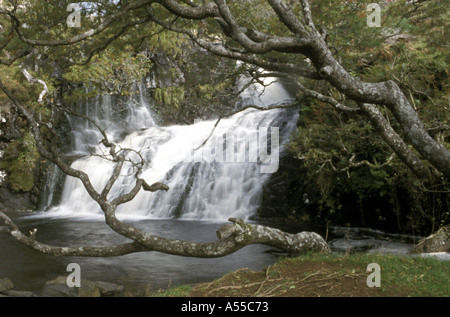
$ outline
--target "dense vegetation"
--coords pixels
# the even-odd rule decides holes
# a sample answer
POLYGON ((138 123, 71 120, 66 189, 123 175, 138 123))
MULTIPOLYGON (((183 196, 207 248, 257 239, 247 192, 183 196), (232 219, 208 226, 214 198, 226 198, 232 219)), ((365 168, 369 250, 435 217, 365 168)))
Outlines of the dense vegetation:
MULTIPOLYGON (((426 234, 449 222, 450 218, 449 179, 443 179, 436 183, 426 183, 419 179, 397 158, 380 138, 373 126, 360 117, 342 114, 320 101, 304 98, 297 133, 291 141, 291 153, 301 161, 297 176, 302 182, 295 188, 301 193, 306 193, 309 201, 308 209, 312 215, 326 221, 381 228, 395 232, 408 232, 426 234)), ((385 32, 380 33, 364 27, 350 5, 339 10, 329 10, 322 21, 331 31, 331 42, 341 54, 343 63, 357 76, 372 81, 391 79, 397 81, 409 97, 432 135, 449 147, 450 136, 448 125, 450 121, 449 102, 449 38, 445 31, 449 24, 449 14, 440 1, 424 1, 416 6, 406 6, 399 1, 388 7, 384 15, 383 24, 386 28, 385 32)), ((387 110, 383 114, 396 126, 396 120, 387 110)), ((329 91, 330 87, 317 87, 329 91)), ((331 94, 339 93, 331 89, 331 94)))

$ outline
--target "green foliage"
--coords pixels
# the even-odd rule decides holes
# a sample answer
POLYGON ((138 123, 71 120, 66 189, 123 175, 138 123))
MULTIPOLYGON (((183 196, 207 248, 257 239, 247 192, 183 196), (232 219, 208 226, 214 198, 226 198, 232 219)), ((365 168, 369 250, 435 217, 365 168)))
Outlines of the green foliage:
POLYGON ((0 169, 5 169, 8 173, 8 181, 12 190, 17 192, 20 191, 26 192, 31 190, 34 185, 34 170, 39 156, 33 136, 29 133, 24 134, 23 138, 14 141, 9 144, 5 150, 3 160, 0 164, 0 169))
POLYGON ((297 132, 291 139, 289 150, 301 163, 297 169, 298 179, 302 179, 302 185, 298 189, 298 196, 303 197, 305 193, 309 200, 308 208, 316 220, 340 223, 350 223, 356 226, 368 226, 395 232, 399 231, 413 233, 428 234, 450 220, 448 212, 450 204, 448 193, 450 189, 448 180, 433 184, 425 184, 414 176, 411 172, 397 157, 393 156, 390 150, 364 118, 346 116, 338 113, 329 106, 316 101, 306 100, 302 108, 297 132))
POLYGON ((162 103, 165 105, 179 109, 181 105, 185 98, 185 91, 184 87, 183 87, 169 86, 171 87, 163 88, 158 88, 154 89, 154 95, 153 95, 155 99, 158 103, 162 103))
MULTIPOLYGON (((428 184, 416 178, 385 144, 364 117, 339 113, 327 105, 317 101, 304 98, 297 132, 292 139, 290 150, 302 163, 298 170, 298 176, 305 184, 299 188, 299 197, 308 194, 311 212, 318 211, 315 216, 323 220, 375 227, 387 230, 427 234, 450 221, 449 180, 443 179, 428 184)), ((448 108, 449 82, 448 36, 444 31, 449 24, 448 11, 443 3, 438 1, 424 1, 413 6, 405 6, 404 1, 393 1, 382 9, 382 28, 367 28, 365 16, 366 1, 338 2, 316 1, 313 5, 313 13, 316 18, 316 24, 328 29, 328 43, 342 59, 342 64, 355 76, 367 81, 395 80, 399 84, 417 110, 425 125, 430 128, 444 126, 450 122, 450 112, 448 108)), ((328 85, 304 82, 310 87, 333 97, 349 106, 356 106, 328 85)), ((432 135, 450 149, 449 130, 432 135)), ((385 109, 380 109, 401 136, 396 119, 385 109)))
POLYGON ((193 287, 189 285, 180 285, 178 286, 173 286, 166 290, 160 290, 154 293, 150 294, 150 297, 184 297, 189 296, 189 292, 193 289, 193 287))
POLYGON ((70 99, 76 99, 82 97, 89 97, 104 93, 120 95, 130 95, 132 92, 132 85, 140 81, 142 77, 148 74, 152 64, 148 58, 141 54, 133 55, 127 50, 117 51, 113 49, 108 49, 100 55, 96 55, 92 60, 92 62, 84 66, 75 65, 70 67, 70 71, 64 75, 65 79, 73 83, 78 83, 90 88, 87 93, 85 89, 80 89, 73 94, 70 99))

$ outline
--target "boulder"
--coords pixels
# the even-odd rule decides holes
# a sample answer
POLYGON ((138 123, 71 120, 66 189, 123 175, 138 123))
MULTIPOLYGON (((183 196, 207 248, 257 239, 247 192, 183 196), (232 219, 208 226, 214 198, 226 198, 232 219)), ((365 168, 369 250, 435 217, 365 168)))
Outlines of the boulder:
POLYGON ((112 283, 111 283, 99 281, 96 282, 101 294, 101 297, 119 297, 123 296, 124 292, 124 287, 120 285, 112 283))
POLYGON ((26 291, 20 291, 14 290, 14 285, 13 283, 10 279, 6 278, 2 278, 4 279, 0 279, 0 297, 36 297, 37 295, 32 292, 26 291))
POLYGON ((81 280, 81 287, 69 287, 67 284, 67 276, 60 276, 55 279, 47 282, 46 282, 43 289, 42 294, 43 297, 100 297, 101 295, 100 290, 97 283, 87 280, 81 280))
POLYGON ((82 279, 81 282, 81 287, 72 287, 67 286, 67 276, 60 276, 55 279, 45 283, 42 293, 42 297, 118 297, 123 296, 124 292, 124 287, 116 284, 100 281, 93 281, 82 279))
POLYGON ((4 279, 0 279, 0 293, 4 293, 14 288, 14 285, 11 280, 7 278, 2 278, 4 279))
POLYGON ((418 243, 414 248, 414 252, 419 253, 443 252, 450 252, 450 225, 446 225, 433 234, 425 238, 421 239, 418 243))
POLYGON ((37 297, 37 295, 32 292, 28 291, 20 291, 14 290, 10 290, 4 293, 4 295, 11 297, 37 297))

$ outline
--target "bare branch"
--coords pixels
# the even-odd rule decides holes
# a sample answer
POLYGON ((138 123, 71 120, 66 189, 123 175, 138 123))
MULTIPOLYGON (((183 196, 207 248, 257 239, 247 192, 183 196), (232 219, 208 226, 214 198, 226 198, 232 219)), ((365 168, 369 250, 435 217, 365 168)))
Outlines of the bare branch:
POLYGON ((20 51, 14 56, 13 56, 6 60, 2 59, 0 59, 0 64, 7 65, 5 66, 10 66, 17 60, 30 54, 32 50, 30 49, 32 48, 28 47, 27 48, 20 51))
POLYGON ((303 13, 305 20, 307 26, 311 29, 315 29, 315 25, 314 25, 312 16, 309 4, 309 1, 305 0, 300 0, 301 4, 302 2, 303 13))
POLYGON ((305 26, 296 16, 292 11, 283 1, 279 0, 268 0, 268 2, 278 16, 282 23, 286 25, 290 29, 292 33, 299 35, 306 40, 310 40, 310 35, 305 26))
POLYGON ((195 20, 199 20, 207 18, 219 17, 219 14, 217 6, 210 2, 207 2, 201 6, 189 6, 181 4, 175 0, 159 0, 157 1, 152 1, 158 3, 163 6, 169 11, 174 14, 183 18, 195 20))
POLYGON ((30 248, 44 254, 48 254, 58 256, 72 256, 95 257, 104 257, 119 256, 137 252, 142 252, 147 250, 135 242, 118 245, 101 247, 84 246, 74 247, 67 247, 53 246, 41 243, 36 240, 36 236, 37 230, 35 229, 27 236, 21 232, 11 219, 7 215, 0 211, 0 219, 3 219, 7 227, 1 232, 7 232, 18 241, 30 248))
MULTIPOLYGON (((355 157, 356 159, 356 154, 352 152, 352 156, 349 160, 349 164, 345 168, 339 169, 339 172, 346 172, 350 170, 352 168, 356 168, 365 165, 371 168, 375 169, 379 169, 385 166, 391 162, 395 156, 395 153, 392 153, 389 157, 384 163, 380 165, 376 165, 372 163, 367 160, 363 160, 358 162, 354 162, 355 157)), ((333 166, 333 170, 337 171, 337 169, 333 166)))
POLYGON ((314 98, 327 103, 331 105, 338 110, 350 113, 362 113, 361 109, 349 107, 344 105, 333 98, 329 96, 326 96, 316 91, 305 88, 302 84, 298 83, 297 84, 298 88, 307 96, 314 98))
MULTIPOLYGON (((315 79, 320 79, 321 77, 317 71, 309 67, 297 64, 278 62, 269 61, 259 57, 254 53, 249 54, 225 48, 223 45, 206 41, 200 38, 192 32, 186 29, 180 28, 175 26, 171 23, 161 20, 150 13, 152 21, 171 31, 189 36, 189 38, 202 48, 218 56, 224 57, 245 62, 249 64, 255 65, 270 71, 275 71, 290 74, 295 74, 306 78, 315 79)), ((246 32, 250 32, 247 29, 246 32)))
POLYGON ((329 248, 327 244, 320 235, 310 232, 303 232, 296 234, 289 234, 280 230, 259 225, 249 225, 240 219, 228 219, 235 224, 235 229, 231 235, 223 239, 212 242, 197 242, 176 240, 150 235, 139 229, 118 220, 115 214, 115 209, 110 206, 105 211, 106 223, 116 232, 137 242, 150 250, 175 255, 191 257, 210 258, 221 257, 233 253, 246 246, 252 244, 263 244, 272 246, 289 253, 302 253, 310 251, 323 252, 329 252, 329 248))
POLYGON ((431 179, 431 175, 429 169, 424 164, 412 151, 399 135, 395 131, 388 122, 376 105, 364 103, 359 105, 362 110, 372 123, 373 125, 378 131, 383 139, 392 149, 398 157, 402 159, 403 162, 419 177, 423 179, 431 179))
POLYGON ((107 196, 109 193, 112 187, 120 175, 124 162, 125 158, 123 155, 120 155, 117 160, 117 163, 112 174, 109 179, 101 193, 101 197, 103 200, 107 200, 107 196))
POLYGON ((21 65, 20 67, 22 71, 22 73, 25 77, 29 83, 33 84, 38 83, 42 85, 43 87, 43 89, 39 96, 38 101, 40 103, 44 102, 43 101, 44 96, 49 93, 49 90, 46 84, 43 80, 37 79, 36 79, 21 65))
POLYGON ((143 182, 142 187, 144 191, 146 191, 155 192, 161 190, 168 191, 169 189, 169 187, 163 183, 157 182, 151 185, 148 185, 148 183, 144 181, 143 182))
POLYGON ((309 40, 296 37, 280 37, 270 36, 263 33, 245 28, 241 28, 236 20, 230 11, 228 6, 225 0, 215 0, 215 2, 219 8, 219 11, 221 16, 228 26, 228 29, 230 33, 230 37, 234 39, 246 49, 256 54, 261 54, 273 51, 287 52, 299 50, 299 49, 303 48, 309 44, 309 40), (253 41, 247 34, 249 34, 252 38, 260 40, 260 42, 253 41))

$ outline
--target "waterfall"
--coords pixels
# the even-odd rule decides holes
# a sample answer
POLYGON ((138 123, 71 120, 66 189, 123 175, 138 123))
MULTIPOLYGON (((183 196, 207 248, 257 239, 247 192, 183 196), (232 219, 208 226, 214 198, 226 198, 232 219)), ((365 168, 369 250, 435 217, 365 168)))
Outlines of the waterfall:
MULTIPOLYGON (((153 119, 149 103, 145 98, 145 91, 141 84, 138 96, 122 102, 126 117, 118 120, 114 116, 117 111, 111 96, 104 96, 86 105, 79 105, 86 115, 95 118, 106 130, 107 136, 123 149, 134 149, 126 156, 135 162, 142 159, 146 162, 139 176, 149 184, 161 182, 169 186, 170 190, 152 193, 141 190, 133 200, 117 208, 117 216, 121 219, 177 218, 207 220, 223 220, 231 217, 248 218, 255 214, 261 201, 263 185, 278 167, 280 153, 297 121, 298 109, 276 109, 260 111, 249 108, 228 118, 223 118, 215 128, 216 120, 198 121, 191 125, 158 126, 153 119)), ((100 191, 112 173, 114 164, 101 156, 109 151, 98 144, 102 137, 98 130, 84 119, 74 117, 71 121, 75 143, 74 153, 85 156, 73 162, 72 167, 87 172, 94 187, 100 191), (86 155, 94 150, 95 155, 86 155)), ((91 199, 78 179, 68 176, 65 181, 61 203, 46 212, 48 216, 81 217, 93 218, 102 216, 99 206, 91 199)), ((267 87, 252 85, 241 94, 240 107, 251 104, 265 106, 286 102, 292 98, 280 83, 273 83, 267 87)), ((136 179, 134 175, 136 166, 126 162, 121 174, 107 197, 111 199, 127 192, 133 187, 136 179)))

